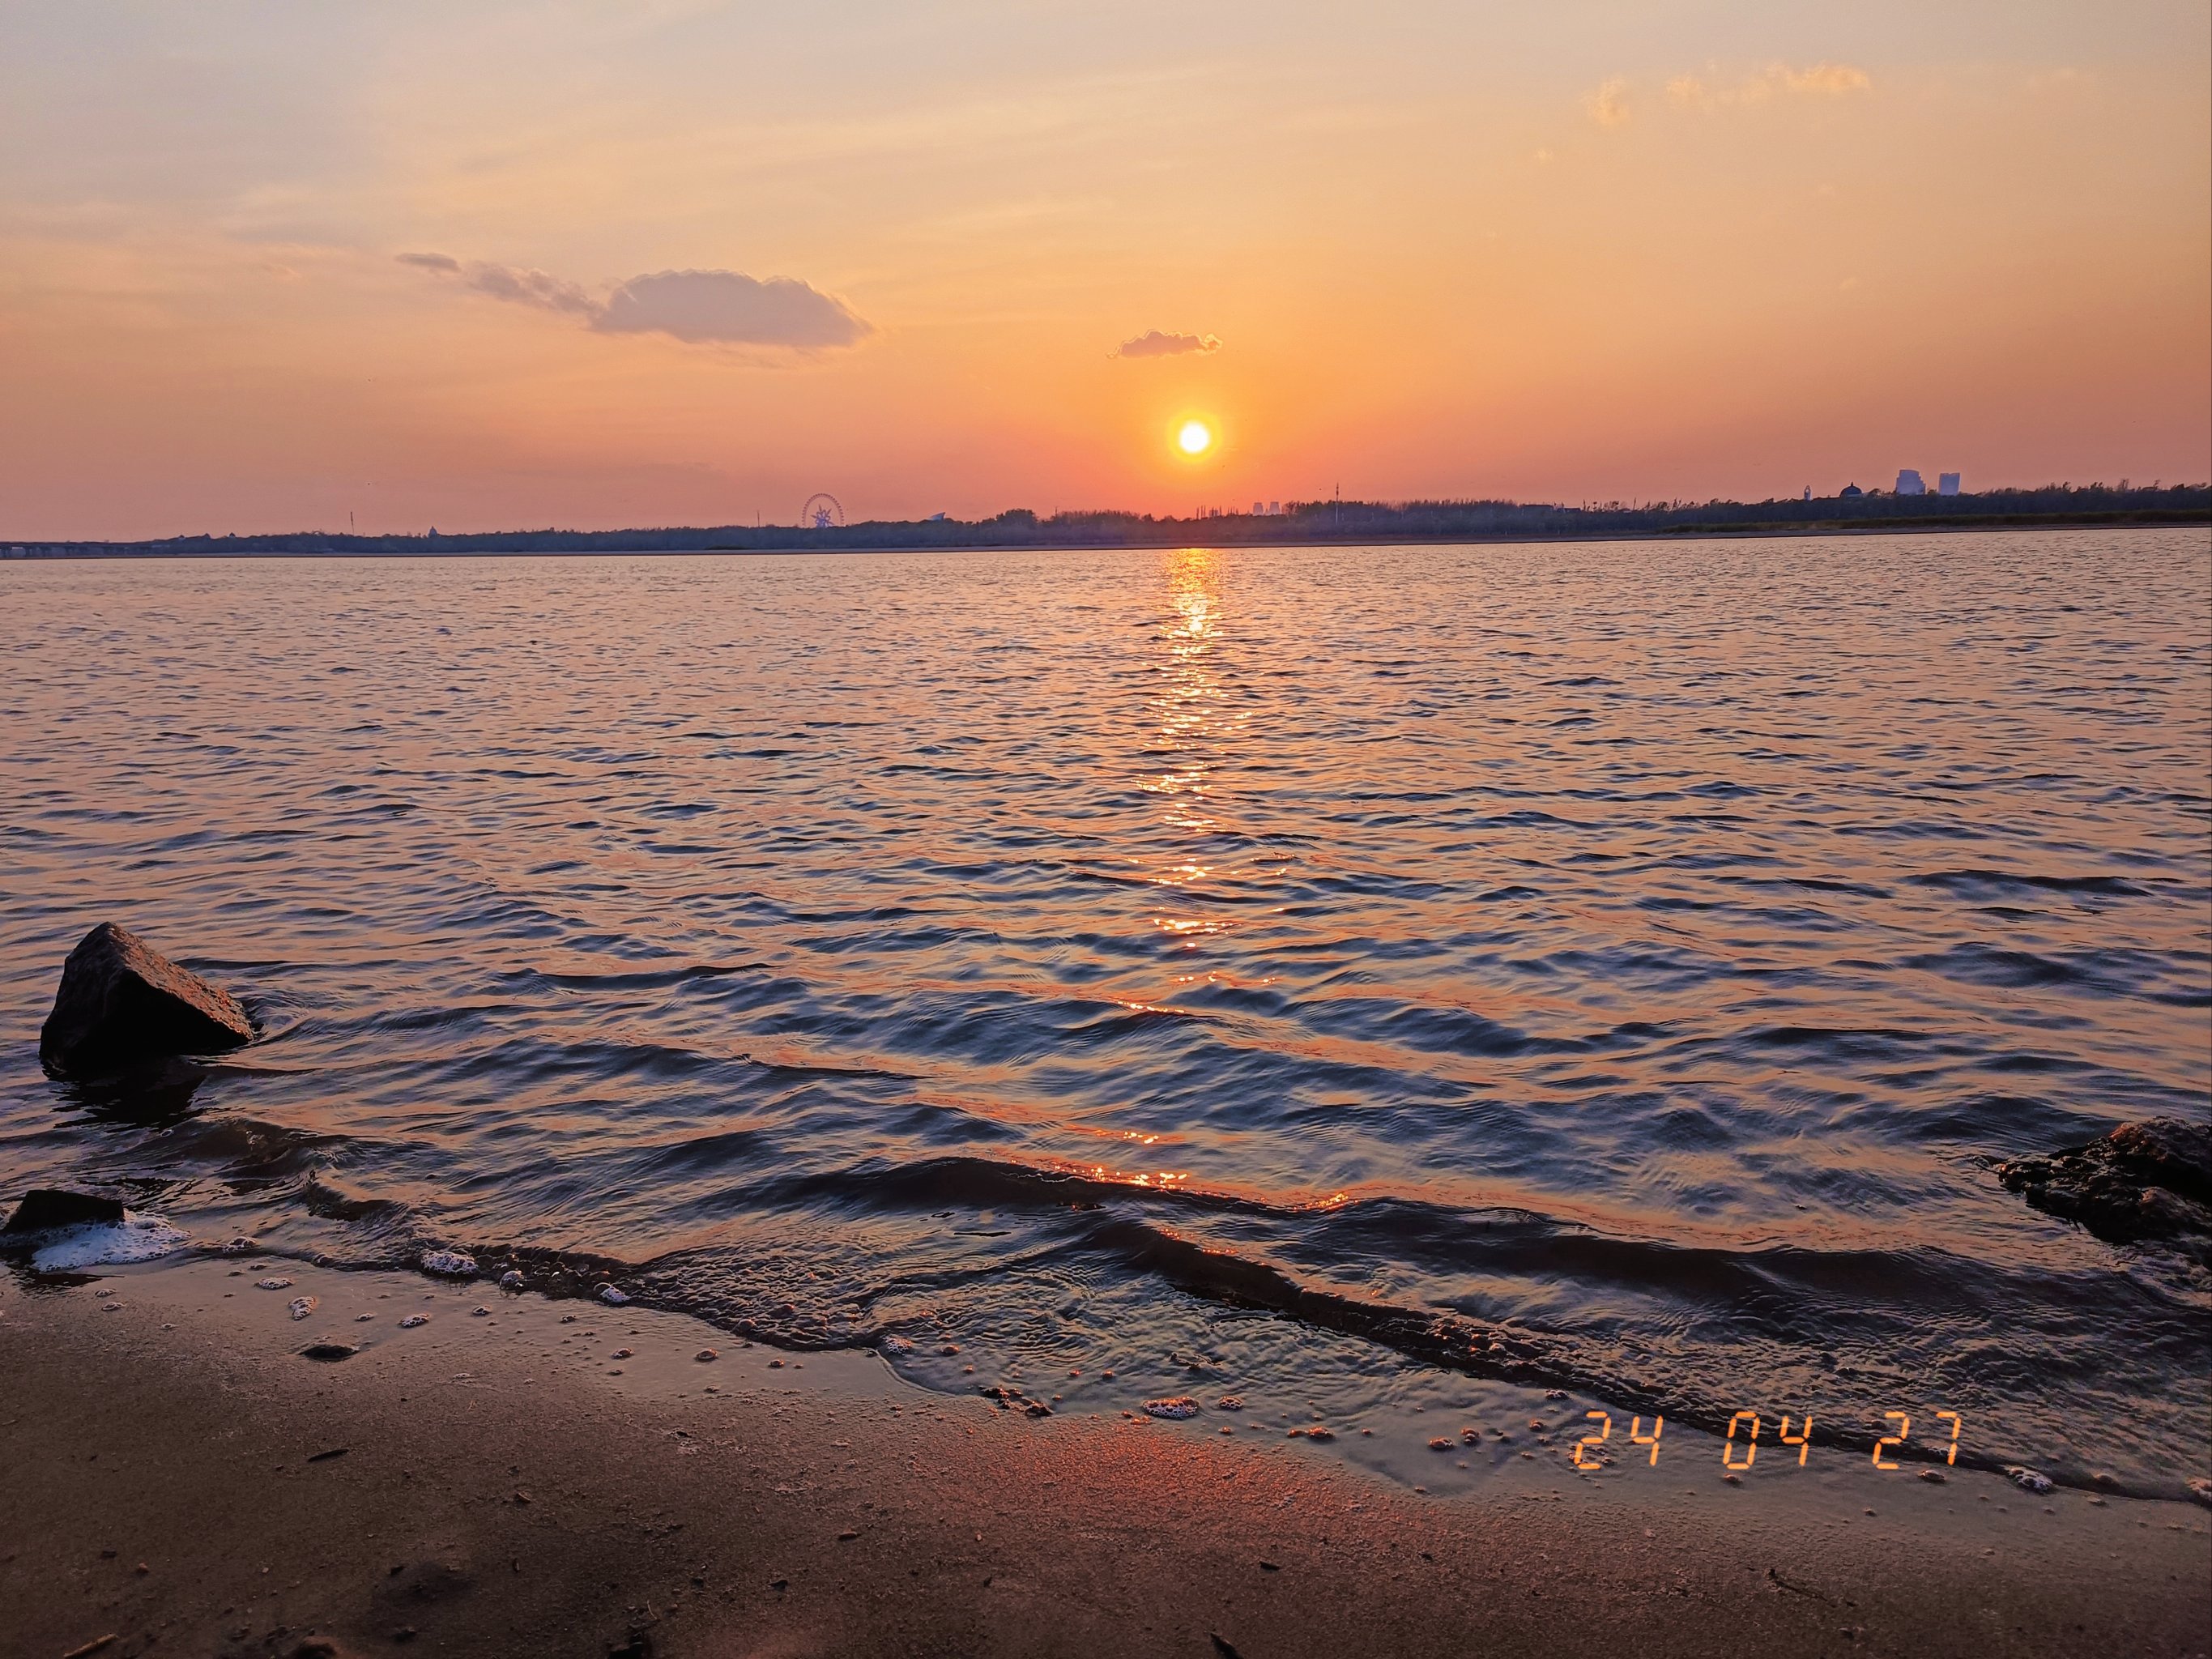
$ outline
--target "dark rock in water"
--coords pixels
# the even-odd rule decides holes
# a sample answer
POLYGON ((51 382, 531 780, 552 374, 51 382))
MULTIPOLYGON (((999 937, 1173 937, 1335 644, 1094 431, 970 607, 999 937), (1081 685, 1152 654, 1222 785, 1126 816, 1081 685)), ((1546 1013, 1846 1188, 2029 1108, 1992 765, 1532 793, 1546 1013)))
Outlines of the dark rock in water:
POLYGON ((34 1189, 27 1192, 3 1231, 9 1234, 27 1233, 90 1224, 119 1224, 125 1218, 125 1206, 119 1200, 58 1189, 34 1189))
POLYGON ((53 1008, 41 1030, 40 1053, 47 1069, 58 1075, 94 1076, 118 1072, 143 1060, 170 1055, 219 1052, 243 1045, 255 1036, 252 1021, 235 999, 156 952, 132 933, 113 923, 103 923, 88 933, 67 957, 53 1008))
POLYGON ((2077 1222, 2099 1237, 2115 1243, 2173 1242, 2197 1257, 2212 1262, 2212 1128, 2169 1117, 2122 1126, 2098 1141, 2047 1157, 2017 1158, 1997 1167, 2001 1182, 2039 1209, 2077 1222))

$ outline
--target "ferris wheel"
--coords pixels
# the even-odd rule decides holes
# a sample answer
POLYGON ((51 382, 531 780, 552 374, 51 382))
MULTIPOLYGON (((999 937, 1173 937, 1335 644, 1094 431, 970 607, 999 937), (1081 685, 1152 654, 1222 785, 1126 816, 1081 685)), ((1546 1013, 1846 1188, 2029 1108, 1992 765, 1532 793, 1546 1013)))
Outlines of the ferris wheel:
POLYGON ((844 509, 836 497, 827 493, 817 493, 808 498, 802 510, 799 522, 802 528, 817 531, 842 527, 847 523, 844 509))

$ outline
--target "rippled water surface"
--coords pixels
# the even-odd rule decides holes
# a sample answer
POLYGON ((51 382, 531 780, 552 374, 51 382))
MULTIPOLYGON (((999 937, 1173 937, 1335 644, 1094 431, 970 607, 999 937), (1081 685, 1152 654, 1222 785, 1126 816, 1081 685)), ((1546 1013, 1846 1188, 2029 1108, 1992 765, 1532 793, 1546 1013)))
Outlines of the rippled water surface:
POLYGON ((1616 545, 755 558, 24 563, 1 567, 0 1173, 136 1183, 143 1204, 195 1231, 368 1262, 411 1260, 428 1245, 569 1252, 650 1297, 799 1346, 910 1338, 909 1374, 948 1387, 1028 1363, 1163 1377, 1191 1357, 1239 1387, 1290 1378, 1346 1411, 1439 1371, 1534 1378, 1713 1427, 1746 1403, 1875 1422, 1890 1407, 1962 1412, 1987 1455, 2145 1478, 2206 1465, 2208 1280, 2168 1255, 2106 1246, 2005 1194, 1990 1165, 2153 1114, 2207 1115, 2212 881, 2212 548, 2196 531, 1616 545), (243 995, 268 1038, 204 1076, 118 1091, 50 1082, 34 1046, 62 957, 88 927, 115 918, 243 995))

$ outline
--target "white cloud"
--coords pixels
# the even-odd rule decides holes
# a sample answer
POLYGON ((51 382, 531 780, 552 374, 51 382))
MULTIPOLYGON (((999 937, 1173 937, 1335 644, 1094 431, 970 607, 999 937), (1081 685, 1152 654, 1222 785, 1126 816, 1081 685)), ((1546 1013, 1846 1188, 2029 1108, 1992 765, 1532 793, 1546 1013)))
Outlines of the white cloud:
POLYGON ((1873 82, 1864 70, 1848 64, 1825 63, 1797 68, 1778 62, 1734 84, 1714 86, 1693 76, 1680 76, 1668 84, 1668 96, 1677 106, 1709 111, 1726 107, 1763 103, 1781 96, 1841 97, 1870 90, 1873 82))
POLYGON ((1628 83, 1624 77, 1613 77, 1583 100, 1584 108, 1593 120, 1601 127, 1613 128, 1626 125, 1631 117, 1627 100, 1628 83))
POLYGON ((1127 358, 1145 358, 1196 353, 1211 354, 1220 349, 1221 341, 1214 336, 1169 333, 1155 329, 1122 343, 1114 355, 1127 358))
POLYGON ((631 277, 599 299, 581 286, 541 271, 480 262, 465 263, 438 252, 398 254, 399 262, 457 280, 470 289, 495 298, 582 318, 594 331, 607 333, 660 332, 690 343, 724 343, 813 350, 855 345, 875 330, 839 300, 796 279, 781 276, 761 279, 725 270, 668 270, 631 277))

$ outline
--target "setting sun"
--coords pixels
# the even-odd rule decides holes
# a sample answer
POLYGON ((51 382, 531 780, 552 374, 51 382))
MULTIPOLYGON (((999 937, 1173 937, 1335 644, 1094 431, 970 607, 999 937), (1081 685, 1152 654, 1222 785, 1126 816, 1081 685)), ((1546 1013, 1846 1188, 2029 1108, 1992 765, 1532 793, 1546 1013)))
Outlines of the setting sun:
POLYGON ((1205 422, 1194 419, 1184 422, 1179 428, 1176 440, 1178 447, 1184 454, 1193 457, 1202 455, 1212 447, 1214 441, 1213 432, 1205 422))

